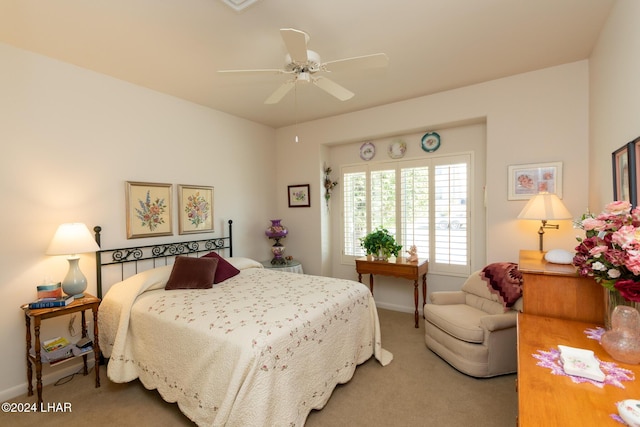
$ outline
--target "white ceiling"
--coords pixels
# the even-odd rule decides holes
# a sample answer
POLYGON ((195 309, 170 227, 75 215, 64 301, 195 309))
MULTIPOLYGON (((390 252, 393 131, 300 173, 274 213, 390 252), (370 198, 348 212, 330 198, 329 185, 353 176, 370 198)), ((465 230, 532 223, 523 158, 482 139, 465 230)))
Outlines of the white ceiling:
POLYGON ((295 123, 349 112, 588 58, 615 0, 260 0, 238 13, 219 0, 0 0, 0 41, 70 63, 276 128, 295 123), (277 105, 265 105, 264 100, 289 77, 285 75, 230 75, 217 73, 218 69, 282 68, 286 50, 279 33, 279 28, 297 28, 310 34, 309 48, 319 53, 324 61, 383 52, 389 56, 389 68, 331 74, 331 79, 356 93, 352 99, 342 102, 311 85, 300 85, 277 105))

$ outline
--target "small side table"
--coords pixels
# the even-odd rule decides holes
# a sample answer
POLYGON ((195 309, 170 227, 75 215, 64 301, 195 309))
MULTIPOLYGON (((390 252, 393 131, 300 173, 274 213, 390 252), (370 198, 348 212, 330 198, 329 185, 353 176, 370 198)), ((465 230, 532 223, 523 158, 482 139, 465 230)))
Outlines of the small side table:
MULTIPOLYGON (((26 333, 26 350, 27 372, 28 396, 33 395, 32 376, 33 378, 32 362, 35 366, 36 374, 38 402, 38 408, 42 403, 42 369, 41 350, 40 329, 42 320, 70 314, 81 311, 82 337, 87 337, 87 330, 85 314, 85 310, 91 309, 93 314, 94 329, 93 348, 95 360, 95 388, 100 387, 99 367, 100 359, 100 351, 98 339, 99 334, 98 325, 98 310, 101 300, 94 296, 85 293, 83 298, 79 298, 67 306, 63 307, 36 309, 29 309, 27 305, 22 307, 25 315, 26 333), (35 355, 30 355, 31 345, 31 322, 32 318, 34 325, 34 332, 35 340, 34 344, 35 355)), ((82 355, 84 366, 84 375, 88 375, 87 360, 87 354, 82 355)))
POLYGON ((390 276, 408 279, 414 281, 414 298, 415 310, 414 314, 415 322, 415 328, 419 328, 419 311, 418 307, 419 301, 419 293, 418 288, 420 277, 422 279, 423 307, 426 302, 427 283, 426 278, 428 271, 428 259, 420 259, 417 261, 409 261, 403 257, 398 257, 394 260, 384 261, 375 261, 371 255, 366 257, 355 259, 356 271, 358 274, 358 281, 362 283, 362 274, 370 274, 369 282, 372 295, 374 286, 374 275, 390 276))
POLYGON ((264 268, 273 269, 277 271, 289 272, 301 274, 304 274, 302 265, 299 261, 295 260, 287 261, 287 264, 271 264, 271 260, 267 260, 261 262, 264 268))

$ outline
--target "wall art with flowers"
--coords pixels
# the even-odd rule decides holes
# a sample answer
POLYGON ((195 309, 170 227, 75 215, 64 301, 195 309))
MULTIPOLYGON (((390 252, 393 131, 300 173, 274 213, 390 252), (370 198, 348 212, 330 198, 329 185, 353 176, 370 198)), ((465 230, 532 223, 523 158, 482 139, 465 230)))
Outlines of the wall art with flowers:
POLYGON ((288 185, 288 207, 310 207, 310 184, 304 184, 300 185, 288 185))
POLYGON ((178 201, 179 223, 179 234, 201 233, 214 231, 213 215, 213 195, 214 191, 213 187, 204 186, 178 185, 178 201))
POLYGON ((127 238, 136 238, 172 235, 172 223, 171 219, 172 207, 172 185, 160 183, 134 182, 126 181, 126 224, 127 238))

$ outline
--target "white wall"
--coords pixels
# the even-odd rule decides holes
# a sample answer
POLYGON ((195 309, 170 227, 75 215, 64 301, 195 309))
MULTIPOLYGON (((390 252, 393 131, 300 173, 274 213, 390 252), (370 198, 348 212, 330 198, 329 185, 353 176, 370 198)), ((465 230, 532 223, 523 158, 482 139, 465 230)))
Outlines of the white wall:
MULTIPOLYGON (((59 223, 76 221, 103 226, 103 247, 107 248, 192 239, 194 235, 178 236, 174 185, 174 237, 127 240, 125 226, 125 180, 214 186, 215 235, 226 235, 226 220, 234 220, 235 255, 264 259, 269 257, 269 243, 264 234, 269 219, 277 213, 275 195, 275 133, 273 129, 73 66, 0 44, 0 140, 2 148, 0 159, 0 199, 3 205, 0 227, 0 255, 3 261, 0 271, 1 330, 0 401, 26 392, 26 371, 24 351, 25 329, 20 305, 36 298, 35 287, 46 277, 61 281, 69 265, 63 257, 45 257, 45 251, 59 223)), ((44 321, 41 336, 47 338, 66 334, 67 318, 44 321)), ((84 255, 79 264, 89 280, 88 292, 95 294, 95 265, 91 255, 84 255)))
MULTIPOLYGON (((367 140, 452 127, 471 122, 486 121, 486 155, 487 223, 486 262, 509 261, 517 262, 519 249, 537 249, 539 223, 515 219, 526 202, 507 200, 507 170, 509 165, 558 161, 563 163, 564 201, 569 210, 577 216, 583 211, 588 199, 588 172, 585 167, 588 157, 588 61, 582 61, 555 67, 352 113, 277 130, 278 156, 282 164, 296 165, 292 168, 279 167, 277 180, 278 192, 284 192, 287 185, 309 182, 316 194, 320 191, 319 181, 322 171, 318 165, 330 157, 318 147, 339 144, 360 143, 367 140), (296 132, 302 141, 296 145, 293 141, 296 132)), ((322 270, 323 248, 318 239, 318 233, 329 233, 330 227, 319 230, 305 226, 306 218, 315 219, 325 207, 319 198, 312 201, 312 207, 304 210, 287 208, 286 202, 278 201, 280 215, 290 227, 288 247, 304 264, 305 272, 319 275, 322 270)), ((560 221, 561 230, 549 230, 545 236, 545 247, 571 249, 576 245, 571 221, 560 221)), ((384 304, 392 301, 406 301, 405 311, 413 311, 412 286, 396 287, 381 291, 377 303, 384 304)), ((430 277, 429 291, 460 285, 458 280, 438 283, 430 277)), ((334 205, 330 214, 332 223, 340 221, 340 207, 334 205)), ((333 275, 344 276, 343 268, 334 262, 332 267, 333 275)), ((340 252, 339 240, 333 239, 331 250, 333 254, 340 252)), ((355 278, 355 268, 347 277, 355 278)))
POLYGON ((640 54, 640 27, 636 19, 640 16, 640 3, 636 0, 619 0, 614 6, 600 36, 590 60, 590 133, 589 184, 590 190, 589 208, 595 212, 600 212, 605 204, 613 200, 613 191, 611 153, 626 143, 640 136, 640 54))

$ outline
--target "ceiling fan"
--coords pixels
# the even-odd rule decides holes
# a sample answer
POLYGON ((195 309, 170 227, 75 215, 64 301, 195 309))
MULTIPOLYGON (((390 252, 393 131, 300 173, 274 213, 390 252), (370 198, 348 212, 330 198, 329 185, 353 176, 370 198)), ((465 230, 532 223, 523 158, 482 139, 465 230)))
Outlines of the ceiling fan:
POLYGON ((306 48, 310 38, 308 34, 302 31, 290 28, 280 29, 281 36, 288 52, 285 58, 285 65, 283 69, 223 70, 219 70, 220 73, 262 73, 291 74, 292 78, 284 83, 265 100, 265 104, 276 104, 299 82, 304 83, 312 83, 341 101, 345 101, 353 97, 354 93, 324 76, 314 76, 319 72, 334 72, 369 68, 384 67, 388 65, 388 56, 383 53, 354 57, 322 63, 319 54, 306 48))

